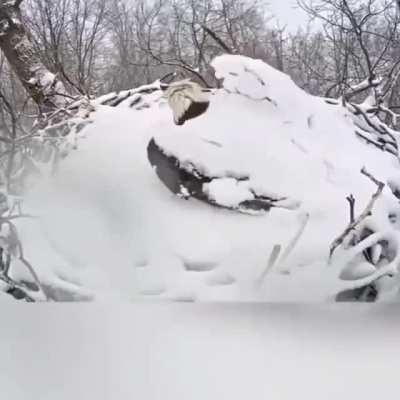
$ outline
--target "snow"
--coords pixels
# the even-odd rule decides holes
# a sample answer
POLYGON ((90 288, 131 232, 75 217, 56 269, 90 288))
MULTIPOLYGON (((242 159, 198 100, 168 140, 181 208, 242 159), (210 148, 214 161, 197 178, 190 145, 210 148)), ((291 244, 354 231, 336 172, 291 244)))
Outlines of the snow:
MULTIPOLYGON (((95 104, 94 123, 84 129, 84 137, 78 140, 78 148, 63 161, 56 176, 41 180, 26 197, 25 210, 41 218, 17 223, 25 248, 25 256, 35 266, 42 281, 49 283, 62 276, 96 299, 133 300, 167 299, 177 301, 332 301, 339 291, 358 286, 370 278, 363 268, 350 272, 342 280, 341 271, 348 267, 350 255, 340 258, 340 249, 336 263, 328 264, 329 246, 349 223, 349 213, 346 196, 353 194, 356 199, 356 214, 363 210, 377 187, 360 172, 363 167, 380 180, 395 182, 400 165, 396 157, 367 144, 355 135, 354 115, 341 105, 328 105, 325 100, 306 94, 287 76, 260 61, 238 56, 219 56, 212 64, 219 79, 223 79, 223 88, 214 92, 208 112, 180 127, 174 125, 172 113, 163 99, 161 90, 141 95, 146 106, 139 110, 129 107, 131 99, 127 98, 117 107, 102 106, 101 102, 112 99, 106 96, 95 104), (227 205, 236 204, 252 195, 248 189, 282 201, 282 207, 260 216, 244 215, 196 201, 177 198, 164 187, 148 162, 146 148, 152 137, 170 154, 177 156, 186 168, 195 168, 219 178, 206 188, 214 198, 227 205), (265 269, 272 250, 277 244, 282 246, 282 255, 264 278, 261 286, 256 284, 265 269), (249 177, 248 182, 236 183, 235 178, 249 177)), ((395 243, 397 238, 388 219, 390 212, 400 216, 398 201, 387 186, 375 206, 370 223, 385 227, 385 233, 377 239, 388 238, 395 243)), ((393 273, 392 264, 384 267, 393 273)))
POLYGON ((254 195, 248 190, 248 186, 246 182, 239 182, 235 179, 231 178, 224 178, 220 179, 216 179, 209 183, 204 185, 206 186, 205 190, 208 194, 210 198, 218 202, 218 204, 224 205, 228 207, 232 207, 245 201, 254 199, 254 195))
POLYGON ((360 279, 368 276, 375 272, 376 268, 372 265, 371 264, 366 262, 362 262, 362 263, 354 265, 350 264, 348 268, 345 268, 342 272, 340 276, 341 279, 347 280, 351 280, 360 279))
POLYGON ((4 398, 11 400, 78 400, 91 399, 102 400, 136 398, 151 400, 219 400, 267 399, 292 400, 298 398, 333 400, 340 398, 359 398, 370 400, 382 397, 392 398, 397 389, 400 350, 398 306, 329 305, 321 306, 254 304, 181 304, 80 305, 73 307, 23 307, 10 301, 2 306, 1 376, 0 381, 4 398))

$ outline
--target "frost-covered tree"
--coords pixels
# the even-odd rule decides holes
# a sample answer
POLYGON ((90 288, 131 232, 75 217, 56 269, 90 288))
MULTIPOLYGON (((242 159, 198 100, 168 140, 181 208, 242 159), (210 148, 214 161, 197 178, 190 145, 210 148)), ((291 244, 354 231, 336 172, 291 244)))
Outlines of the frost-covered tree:
POLYGON ((52 110, 65 103, 65 90, 61 81, 45 67, 32 45, 27 31, 23 22, 20 7, 22 0, 0 0, 0 48, 5 55, 11 67, 20 80, 22 84, 39 107, 41 111, 45 112, 52 110))
POLYGON ((400 14, 394 1, 390 0, 325 0, 311 1, 302 0, 298 3, 314 20, 318 20, 322 27, 323 42, 319 41, 320 33, 303 36, 304 43, 303 47, 296 46, 294 70, 298 64, 310 76, 321 84, 326 96, 335 97, 341 96, 346 100, 363 100, 369 95, 371 105, 377 108, 382 116, 389 125, 393 122, 393 114, 398 109, 399 99, 398 94, 400 70, 399 34, 400 14), (315 54, 311 59, 306 56, 311 51, 315 54), (325 69, 320 69, 323 64, 325 69))

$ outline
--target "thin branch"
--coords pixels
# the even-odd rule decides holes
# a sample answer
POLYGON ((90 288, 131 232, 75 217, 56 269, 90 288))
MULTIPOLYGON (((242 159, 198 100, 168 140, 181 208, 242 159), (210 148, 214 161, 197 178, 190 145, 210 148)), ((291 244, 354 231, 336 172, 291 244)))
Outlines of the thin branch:
POLYGON ((355 199, 353 195, 351 193, 350 195, 346 197, 346 199, 349 203, 350 219, 350 223, 354 223, 355 219, 355 199))
POLYGON ((310 216, 307 212, 306 214, 302 215, 301 214, 301 219, 299 228, 295 235, 289 243, 281 257, 279 261, 278 269, 280 269, 282 273, 283 272, 290 272, 287 270, 282 270, 281 268, 297 244, 303 234, 309 220, 310 216))
POLYGON ((280 254, 281 250, 281 245, 277 244, 278 245, 274 245, 272 250, 266 267, 260 276, 256 281, 256 286, 261 286, 264 281, 266 276, 275 264, 280 254))
POLYGON ((218 35, 205 25, 202 25, 202 27, 204 30, 204 31, 208 33, 221 48, 229 54, 234 54, 234 52, 218 35))
POLYGON ((363 167, 361 173, 372 181, 377 186, 377 190, 372 196, 369 202, 364 210, 354 221, 349 224, 341 235, 334 240, 330 247, 330 251, 329 258, 331 260, 334 252, 344 241, 348 235, 355 231, 356 227, 366 218, 371 215, 373 207, 376 201, 381 194, 385 186, 385 184, 377 179, 372 175, 363 167))

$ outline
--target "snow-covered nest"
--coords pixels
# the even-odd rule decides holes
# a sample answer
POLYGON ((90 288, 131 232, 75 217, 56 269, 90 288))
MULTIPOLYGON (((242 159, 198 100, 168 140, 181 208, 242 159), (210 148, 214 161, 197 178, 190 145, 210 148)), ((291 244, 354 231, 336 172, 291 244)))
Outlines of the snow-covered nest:
MULTIPOLYGON (((157 300, 161 298, 181 301, 210 300, 247 301, 333 301, 339 292, 369 284, 385 272, 385 276, 374 283, 382 300, 398 299, 397 254, 399 202, 387 185, 374 205, 372 213, 357 228, 361 236, 369 232, 373 262, 367 262, 360 248, 346 249, 341 245, 329 261, 330 246, 349 224, 349 208, 346 196, 354 194, 356 216, 362 212, 376 190, 376 185, 359 171, 364 167, 373 176, 392 187, 400 187, 398 176, 400 164, 396 151, 389 152, 375 146, 355 133, 363 120, 350 109, 303 92, 285 75, 260 61, 238 56, 217 57, 212 64, 224 87, 213 92, 209 109, 205 114, 178 127, 174 125, 171 111, 163 98, 159 83, 144 88, 104 97, 95 102, 94 122, 81 132, 77 151, 72 152, 61 164, 57 174, 36 184, 26 198, 25 209, 41 218, 18 221, 18 225, 26 256, 35 267, 40 278, 47 285, 65 285, 85 297, 99 299, 157 300), (217 203, 233 208, 256 194, 281 201, 280 205, 257 217, 215 207, 192 198, 186 201, 171 193, 158 178, 147 157, 147 146, 152 139, 170 156, 175 157, 183 168, 214 177, 203 189, 217 203)), ((22 273, 22 269, 14 268, 14 274, 22 273)))

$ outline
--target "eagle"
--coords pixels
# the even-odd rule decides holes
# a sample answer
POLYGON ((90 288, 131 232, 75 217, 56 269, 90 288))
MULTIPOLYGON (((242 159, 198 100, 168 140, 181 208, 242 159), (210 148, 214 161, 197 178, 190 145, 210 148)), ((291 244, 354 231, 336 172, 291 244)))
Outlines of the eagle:
POLYGON ((185 79, 185 80, 174 82, 168 85, 164 95, 167 99, 169 105, 173 112, 174 120, 175 124, 182 125, 188 120, 195 118, 205 113, 209 106, 210 101, 209 97, 210 89, 206 89, 189 79, 185 79))

